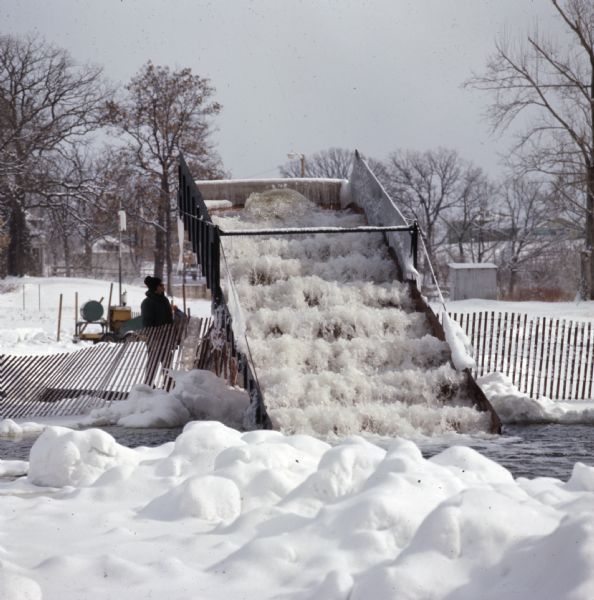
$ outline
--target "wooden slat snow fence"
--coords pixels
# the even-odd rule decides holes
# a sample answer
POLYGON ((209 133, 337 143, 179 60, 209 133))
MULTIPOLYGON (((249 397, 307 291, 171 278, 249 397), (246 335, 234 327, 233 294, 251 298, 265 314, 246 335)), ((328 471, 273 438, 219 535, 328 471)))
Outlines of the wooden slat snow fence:
POLYGON ((590 322, 582 322, 546 317, 530 317, 525 314, 487 311, 475 313, 449 313, 460 325, 472 342, 477 366, 473 374, 478 377, 496 370, 508 376, 519 390, 533 398, 544 396, 554 400, 594 400, 594 325, 590 322))
POLYGON ((129 334, 119 343, 97 343, 73 352, 48 355, 28 356, 0 355, 0 418, 18 418, 34 416, 51 416, 83 414, 90 409, 107 405, 112 401, 125 399, 134 385, 142 383, 158 388, 169 390, 174 384, 167 370, 188 370, 197 366, 203 342, 212 322, 210 318, 191 318, 168 325, 140 330, 129 334))

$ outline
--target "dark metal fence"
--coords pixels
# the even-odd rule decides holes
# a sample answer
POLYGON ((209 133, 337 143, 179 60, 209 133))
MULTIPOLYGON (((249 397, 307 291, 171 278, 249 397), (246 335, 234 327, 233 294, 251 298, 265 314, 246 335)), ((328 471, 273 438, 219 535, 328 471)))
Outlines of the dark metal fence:
POLYGON ((262 393, 255 372, 254 366, 246 354, 238 350, 232 325, 232 319, 220 285, 220 229, 213 224, 207 208, 184 159, 180 155, 178 166, 178 208, 187 235, 206 281, 207 288, 211 291, 212 301, 213 324, 208 335, 207 344, 202 348, 199 367, 210 369, 218 374, 237 371, 236 375, 230 377, 232 383, 239 382, 249 394, 251 410, 251 426, 270 428, 271 424, 267 414, 262 393))

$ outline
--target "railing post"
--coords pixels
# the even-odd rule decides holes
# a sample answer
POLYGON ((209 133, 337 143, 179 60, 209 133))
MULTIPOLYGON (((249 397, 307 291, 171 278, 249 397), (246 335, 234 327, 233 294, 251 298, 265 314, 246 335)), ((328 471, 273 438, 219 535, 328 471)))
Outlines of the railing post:
POLYGON ((418 263, 418 239, 419 229, 417 221, 414 221, 411 230, 411 252, 413 259, 413 265, 415 269, 417 269, 418 263))
POLYGON ((212 232, 212 238, 211 257, 212 265, 211 290, 213 302, 213 306, 216 307, 223 302, 223 295, 220 283, 220 237, 219 228, 216 226, 210 226, 209 228, 212 232))

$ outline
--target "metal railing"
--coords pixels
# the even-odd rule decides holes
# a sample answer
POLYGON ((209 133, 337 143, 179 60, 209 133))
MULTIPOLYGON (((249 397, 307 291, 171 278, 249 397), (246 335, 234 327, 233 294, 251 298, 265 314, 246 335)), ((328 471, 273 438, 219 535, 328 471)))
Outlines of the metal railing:
MULTIPOLYGON (((254 421, 252 425, 265 428, 270 427, 270 421, 266 411, 263 395, 258 382, 255 366, 247 354, 239 351, 235 342, 235 336, 242 334, 233 330, 233 321, 221 287, 221 238, 226 236, 293 235, 372 233, 381 233, 408 232, 410 236, 410 250, 414 267, 417 268, 417 257, 419 228, 417 223, 388 226, 336 227, 316 227, 234 230, 225 231, 213 223, 201 193, 196 185, 184 158, 180 155, 178 163, 178 203, 179 213, 193 250, 197 257, 208 288, 212 295, 212 310, 214 317, 212 337, 219 342, 223 339, 229 347, 226 356, 236 361, 238 369, 242 376, 243 387, 249 392, 254 421)), ((211 363, 205 356, 202 365, 208 366, 219 374, 222 369, 215 358, 211 363)), ((249 353, 249 346, 246 339, 246 345, 249 353)))
MULTIPOLYGON (((227 365, 231 374, 229 378, 232 383, 236 382, 233 366, 243 376, 243 386, 250 394, 252 425, 267 428, 271 427, 246 337, 247 354, 238 351, 236 344, 232 318, 220 284, 221 238, 226 236, 291 235, 368 233, 382 232, 399 269, 400 279, 410 283, 410 291, 417 311, 425 312, 436 337, 444 340, 444 334, 439 320, 427 304, 417 288, 417 264, 419 229, 417 222, 407 222, 364 162, 356 155, 352 185, 354 199, 364 210, 370 226, 345 228, 333 227, 314 227, 236 230, 224 231, 212 222, 205 203, 182 156, 179 159, 179 185, 178 200, 180 215, 212 294, 214 322, 211 337, 215 340, 214 344, 202 346, 200 368, 208 368, 227 377, 227 365), (385 219, 394 224, 387 226, 380 225, 385 219), (409 233, 405 237, 398 233, 409 233)), ((466 390, 474 405, 491 415, 490 431, 500 434, 501 422, 489 402, 468 371, 466 379, 466 390)), ((245 332, 236 332, 243 337, 245 332)))
POLYGON ((254 364, 245 353, 239 351, 237 347, 231 314, 227 306, 220 283, 220 266, 221 252, 220 241, 221 233, 220 228, 213 224, 201 194, 196 185, 184 158, 180 155, 178 162, 178 209, 191 245, 206 281, 207 288, 211 291, 212 302, 213 325, 209 335, 211 342, 210 352, 205 352, 200 364, 204 368, 210 368, 218 374, 221 369, 218 345, 222 342, 225 348, 220 350, 220 354, 227 361, 233 361, 238 371, 239 381, 249 394, 250 400, 250 412, 245 426, 251 427, 271 428, 271 423, 266 410, 262 393, 255 372, 254 364))

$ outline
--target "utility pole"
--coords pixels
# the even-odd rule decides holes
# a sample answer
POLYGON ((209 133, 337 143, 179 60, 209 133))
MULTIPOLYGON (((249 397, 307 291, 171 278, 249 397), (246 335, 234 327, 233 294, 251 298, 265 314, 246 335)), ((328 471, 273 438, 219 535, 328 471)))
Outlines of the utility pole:
POLYGON ((119 218, 119 224, 118 228, 119 234, 118 255, 119 269, 118 267, 119 275, 119 297, 118 306, 123 306, 124 304, 122 294, 122 232, 126 232, 126 214, 122 207, 120 198, 118 214, 119 218))

